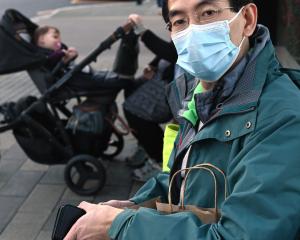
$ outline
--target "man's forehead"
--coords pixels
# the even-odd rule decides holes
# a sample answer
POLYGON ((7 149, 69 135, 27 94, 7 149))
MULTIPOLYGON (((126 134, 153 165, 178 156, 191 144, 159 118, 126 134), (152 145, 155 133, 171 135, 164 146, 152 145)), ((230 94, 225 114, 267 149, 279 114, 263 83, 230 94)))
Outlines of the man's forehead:
POLYGON ((169 0, 168 3, 169 8, 172 7, 173 4, 185 4, 185 5, 189 4, 194 5, 211 4, 224 3, 228 3, 229 0, 169 0))
POLYGON ((220 7, 225 7, 229 4, 228 0, 170 0, 168 1, 169 15, 169 19, 170 19, 177 15, 182 14, 186 12, 193 11, 196 9, 209 5, 212 5, 220 7))

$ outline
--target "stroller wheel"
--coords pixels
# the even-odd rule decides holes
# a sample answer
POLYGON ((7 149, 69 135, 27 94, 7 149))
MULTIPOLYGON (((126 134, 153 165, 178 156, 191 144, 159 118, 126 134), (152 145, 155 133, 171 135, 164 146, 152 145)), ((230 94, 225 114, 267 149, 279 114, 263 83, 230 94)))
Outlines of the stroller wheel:
POLYGON ((78 155, 70 159, 70 161, 68 162, 64 172, 64 175, 67 186, 74 192, 80 195, 92 195, 96 193, 102 189, 105 183, 106 179, 106 172, 104 167, 101 162, 94 157, 90 155, 85 155, 81 154, 83 155, 78 155))
POLYGON ((118 133, 113 130, 109 141, 106 150, 101 153, 101 157, 102 156, 106 158, 111 158, 119 154, 122 150, 124 146, 124 140, 122 135, 118 133))

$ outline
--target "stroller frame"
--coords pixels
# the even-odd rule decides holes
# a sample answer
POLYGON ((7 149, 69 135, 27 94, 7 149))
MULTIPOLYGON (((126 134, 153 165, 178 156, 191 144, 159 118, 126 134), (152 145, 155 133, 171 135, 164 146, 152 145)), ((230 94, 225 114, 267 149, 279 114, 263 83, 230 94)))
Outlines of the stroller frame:
MULTIPOLYGON (((21 99, 18 103, 13 105, 18 107, 18 110, 11 114, 12 109, 11 107, 12 103, 4 104, 0 106, 0 111, 4 116, 4 121, 1 122, 0 133, 4 132, 8 130, 12 130, 19 144, 23 147, 18 140, 16 133, 25 126, 30 130, 37 134, 42 138, 57 151, 57 156, 62 156, 63 160, 59 160, 52 162, 46 162, 46 164, 67 164, 64 173, 66 183, 71 190, 80 195, 88 195, 95 194, 103 188, 106 178, 105 166, 96 158, 100 156, 110 158, 118 154, 122 149, 124 144, 123 135, 127 134, 129 131, 123 120, 117 115, 116 110, 112 111, 112 117, 110 123, 112 131, 109 136, 110 140, 110 145, 117 149, 111 154, 100 153, 95 156, 88 154, 77 154, 69 135, 64 127, 64 123, 60 116, 59 112, 68 118, 71 116, 71 113, 67 108, 64 101, 53 101, 52 97, 77 73, 81 71, 86 66, 92 62, 96 61, 97 57, 119 39, 123 37, 127 31, 131 28, 131 23, 119 27, 94 50, 88 56, 78 63, 75 67, 71 69, 47 89, 43 92, 41 88, 37 86, 42 94, 37 100, 28 96, 25 100, 21 99), (48 121, 54 126, 57 133, 55 136, 50 129, 39 122, 34 116, 38 115, 46 112, 48 121), (119 119, 123 126, 127 131, 123 132, 114 127, 113 123, 115 119, 119 119), (117 140, 113 141, 111 138, 111 134, 115 134, 117 140), (90 180, 93 184, 89 185, 90 180)), ((10 8, 5 14, 17 14, 26 19, 23 15, 10 8)), ((53 75, 63 66, 61 61, 52 72, 53 75)), ((84 93, 74 95, 80 103, 80 96, 87 96, 84 93)), ((26 152, 24 148, 25 153, 30 157, 30 153, 26 152)), ((116 108, 114 100, 112 106, 116 108)), ((24 69, 30 72, 32 69, 24 69)), ((98 95, 99 93, 93 95, 98 95)))

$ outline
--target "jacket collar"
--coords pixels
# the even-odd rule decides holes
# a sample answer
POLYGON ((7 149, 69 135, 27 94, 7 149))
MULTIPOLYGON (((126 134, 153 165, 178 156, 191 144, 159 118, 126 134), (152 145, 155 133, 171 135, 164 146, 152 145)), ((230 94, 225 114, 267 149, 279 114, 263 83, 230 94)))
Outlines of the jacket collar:
POLYGON ((250 40, 252 47, 248 54, 243 58, 235 68, 224 76, 222 80, 218 82, 212 91, 205 93, 195 95, 196 108, 202 122, 206 122, 213 117, 232 112, 244 111, 249 108, 256 106, 262 90, 266 77, 270 62, 274 56, 274 49, 271 43, 269 33, 267 28, 259 24, 255 33, 250 40))

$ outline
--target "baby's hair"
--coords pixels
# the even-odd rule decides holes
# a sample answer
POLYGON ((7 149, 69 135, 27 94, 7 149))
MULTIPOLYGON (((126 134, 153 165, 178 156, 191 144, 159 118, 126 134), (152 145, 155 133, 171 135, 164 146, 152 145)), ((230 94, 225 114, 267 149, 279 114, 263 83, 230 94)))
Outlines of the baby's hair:
POLYGON ((60 34, 59 28, 58 30, 56 27, 50 26, 41 26, 43 27, 39 27, 35 30, 33 38, 33 43, 36 44, 38 43, 38 39, 42 36, 48 33, 50 29, 51 30, 52 29, 56 32, 54 33, 60 34))

